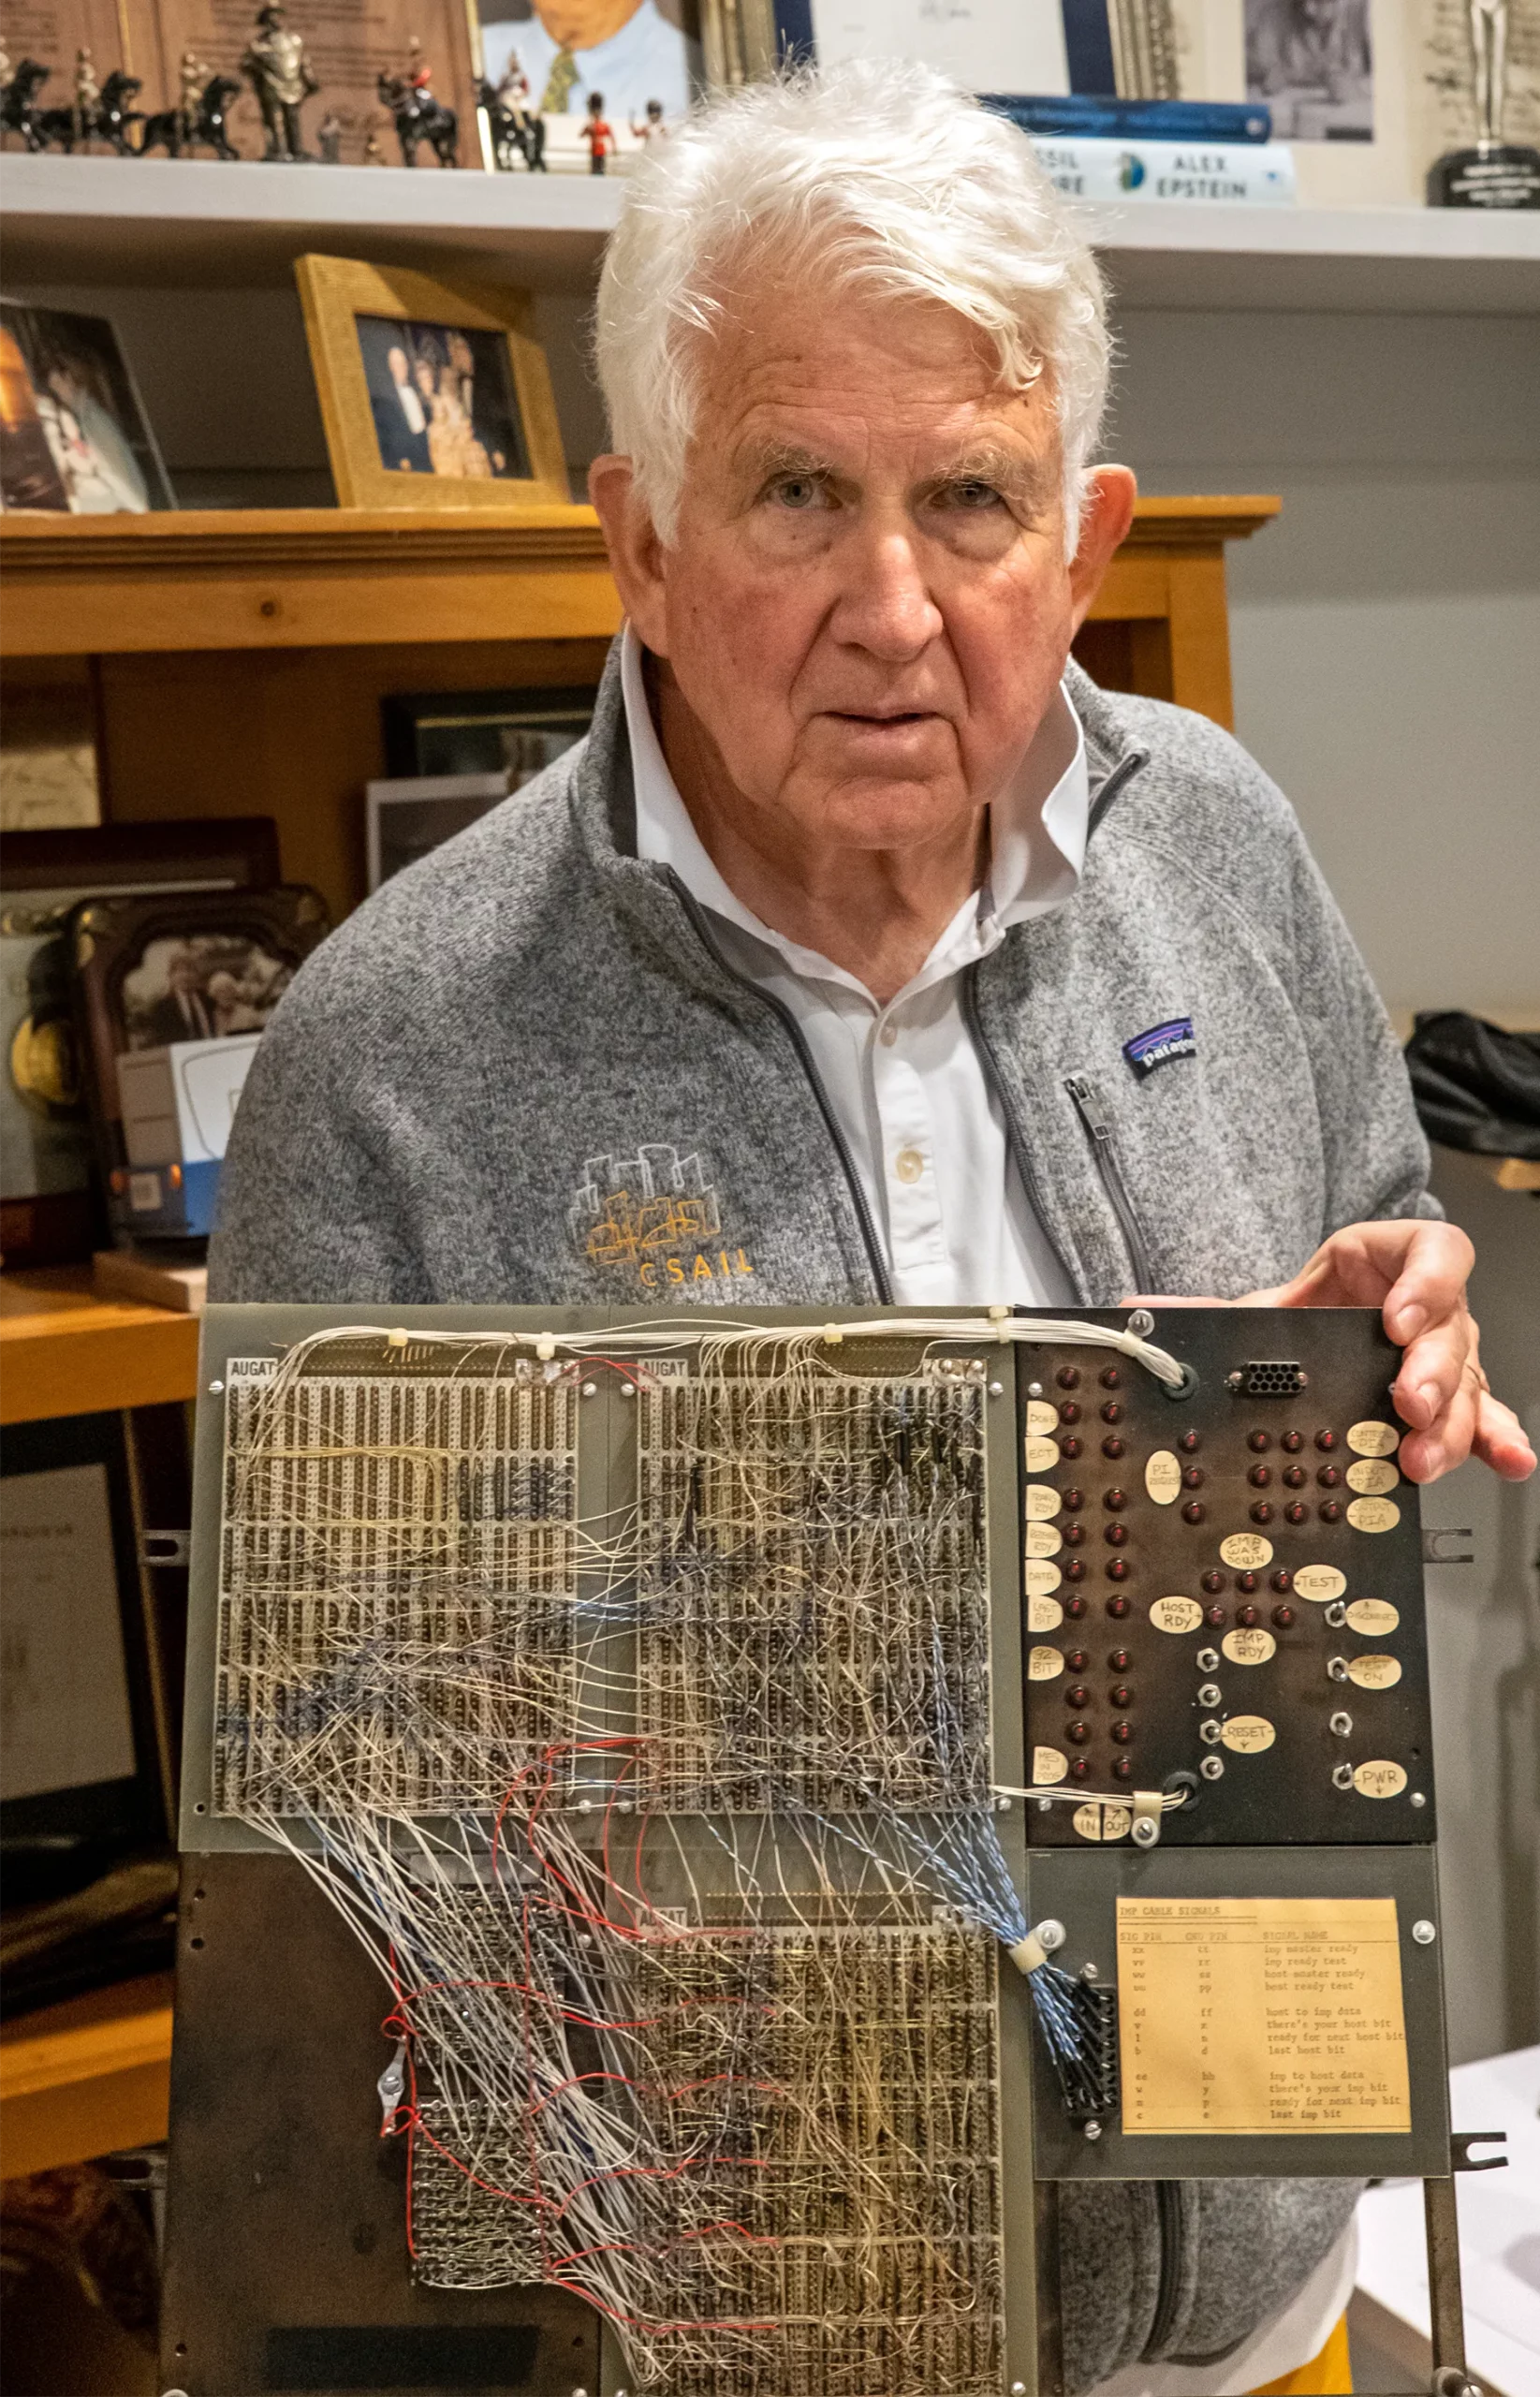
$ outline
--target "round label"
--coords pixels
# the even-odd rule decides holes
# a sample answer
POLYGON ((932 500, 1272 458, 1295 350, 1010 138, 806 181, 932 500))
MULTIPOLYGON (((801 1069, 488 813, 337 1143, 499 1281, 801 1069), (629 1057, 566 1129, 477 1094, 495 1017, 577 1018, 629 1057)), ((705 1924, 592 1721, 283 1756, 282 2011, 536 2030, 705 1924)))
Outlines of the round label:
POLYGON ((1261 1628, 1239 1628, 1226 1634, 1222 1642, 1223 1653, 1233 1664, 1254 1666, 1269 1660, 1276 1652, 1276 1641, 1270 1633, 1261 1628))
POLYGON ((1235 1754, 1252 1755, 1263 1752, 1273 1744, 1276 1735, 1273 1725, 1266 1718, 1256 1715, 1238 1715, 1230 1718, 1224 1724, 1221 1735, 1223 1745, 1235 1754))
POLYGON ((1385 1458, 1393 1455, 1399 1447, 1401 1434, 1392 1424, 1379 1420, 1365 1420, 1354 1424, 1346 1434, 1346 1444, 1359 1457, 1385 1458))
POLYGON ((1119 1840, 1128 1835, 1132 1820, 1131 1810, 1121 1805, 1088 1802, 1076 1809, 1072 1818, 1073 1826, 1081 1838, 1094 1842, 1119 1840))
POLYGON ((1055 1556, 1063 1547, 1062 1534, 1050 1522, 1028 1522, 1025 1533, 1025 1556, 1031 1560, 1055 1556))
POLYGON ((1347 1507, 1347 1520, 1354 1528, 1363 1533, 1383 1533, 1394 1528, 1400 1522, 1400 1508, 1391 1501, 1382 1496, 1357 1497, 1347 1507))
POLYGON ((1296 1594, 1313 1603, 1327 1603, 1342 1596, 1347 1586, 1345 1575, 1336 1567, 1316 1564, 1300 1566, 1294 1572, 1293 1584, 1296 1594))
POLYGON ((1407 1774, 1401 1766, 1391 1760, 1371 1760, 1357 1766, 1353 1775, 1354 1787, 1359 1794, 1371 1799, 1387 1799, 1400 1795, 1407 1785, 1407 1774))
POLYGON ((1058 1410, 1053 1404, 1040 1401, 1031 1401, 1026 1408, 1026 1429, 1029 1434, 1052 1437, 1056 1434, 1059 1423, 1058 1410))
POLYGON ((1026 1564, 1024 1570, 1024 1588, 1028 1598, 1050 1595, 1061 1586, 1062 1575, 1057 1566, 1049 1561, 1033 1561, 1026 1564))
POLYGON ((1154 1503, 1164 1506, 1173 1503, 1179 1495, 1181 1486, 1181 1466, 1175 1451, 1156 1450, 1147 1461, 1144 1476, 1147 1493, 1154 1503))
POLYGON ((1400 1659, 1388 1654, 1366 1654, 1351 1659, 1347 1666, 1348 1677, 1357 1687, 1372 1690, 1391 1688, 1401 1680, 1402 1669, 1400 1659))
POLYGON ((1057 1600, 1049 1595, 1040 1594, 1029 1597, 1027 1609, 1028 1629, 1035 1635, 1058 1630, 1063 1620, 1063 1609, 1057 1600))
POLYGON ((1346 1609, 1345 1620, 1352 1628, 1364 1636, 1386 1637, 1397 1630, 1400 1619, 1398 1610, 1388 1602, 1372 1599, 1360 1599, 1350 1604, 1346 1609))
POLYGON ((1028 1678, 1034 1682, 1046 1682, 1058 1677, 1063 1671, 1063 1657, 1057 1649, 1044 1645, 1034 1645, 1030 1649, 1028 1660, 1028 1678))
POLYGON ((1151 1608, 1150 1620, 1156 1629, 1172 1634, 1184 1634, 1196 1630, 1202 1623, 1203 1611, 1198 1603, 1183 1596, 1167 1596, 1157 1599, 1151 1608))
POLYGON ((1034 1483, 1028 1486, 1025 1494, 1025 1518, 1030 1522, 1048 1521, 1056 1516, 1061 1510, 1061 1499, 1059 1492, 1049 1484, 1034 1483))
POLYGON ((1357 1460, 1347 1469, 1345 1479, 1352 1490, 1361 1494, 1383 1494, 1396 1488, 1401 1480, 1397 1466, 1392 1462, 1371 1459, 1357 1460))
POLYGON ((1035 1786, 1050 1785, 1063 1781, 1068 1772, 1068 1760, 1060 1751, 1049 1746, 1034 1746, 1031 1782, 1035 1786))
POLYGON ((1046 1437, 1029 1436, 1024 1443, 1025 1470, 1031 1475, 1052 1471, 1060 1462, 1060 1451, 1056 1441, 1046 1437))
POLYGON ((1270 1542, 1260 1535, 1242 1533, 1230 1536, 1221 1543, 1220 1555, 1225 1564, 1239 1570, 1257 1570, 1271 1562, 1273 1551, 1270 1542))

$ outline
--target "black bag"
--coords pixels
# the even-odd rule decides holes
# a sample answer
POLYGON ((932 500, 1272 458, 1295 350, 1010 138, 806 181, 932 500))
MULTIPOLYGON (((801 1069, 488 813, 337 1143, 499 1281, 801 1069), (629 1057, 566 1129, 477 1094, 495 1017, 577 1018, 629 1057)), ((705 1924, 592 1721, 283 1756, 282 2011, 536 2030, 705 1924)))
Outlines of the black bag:
POLYGON ((1416 1014, 1405 1053, 1418 1115, 1429 1139, 1446 1146, 1482 1154, 1540 1161, 1540 1032, 1510 1033, 1459 1010, 1416 1014))

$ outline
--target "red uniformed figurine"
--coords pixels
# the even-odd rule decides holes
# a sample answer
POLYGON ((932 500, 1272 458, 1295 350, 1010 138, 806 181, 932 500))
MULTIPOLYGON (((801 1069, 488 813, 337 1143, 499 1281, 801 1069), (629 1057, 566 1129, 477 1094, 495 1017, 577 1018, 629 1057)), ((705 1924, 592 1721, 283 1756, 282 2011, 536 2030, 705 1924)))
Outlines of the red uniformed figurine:
POLYGON ((590 147, 590 174, 602 175, 606 173, 608 157, 615 152, 616 144, 614 132, 603 116, 604 100, 602 93, 596 91, 590 94, 587 102, 588 119, 582 129, 581 138, 590 147))

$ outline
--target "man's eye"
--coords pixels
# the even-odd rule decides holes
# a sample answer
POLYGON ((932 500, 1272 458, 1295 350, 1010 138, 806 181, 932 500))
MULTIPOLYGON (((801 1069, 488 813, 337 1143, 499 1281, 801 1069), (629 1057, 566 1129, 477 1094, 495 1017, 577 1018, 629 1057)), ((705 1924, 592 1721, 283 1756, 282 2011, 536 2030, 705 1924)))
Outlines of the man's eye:
POLYGON ((995 487, 981 479, 968 479, 946 486, 941 495, 944 503, 973 510, 985 509, 1000 503, 1000 493, 995 487))
POLYGON ((791 509, 805 511, 816 507, 822 504, 826 495, 822 481, 815 476, 808 474, 781 476, 770 484, 769 495, 778 504, 791 509))

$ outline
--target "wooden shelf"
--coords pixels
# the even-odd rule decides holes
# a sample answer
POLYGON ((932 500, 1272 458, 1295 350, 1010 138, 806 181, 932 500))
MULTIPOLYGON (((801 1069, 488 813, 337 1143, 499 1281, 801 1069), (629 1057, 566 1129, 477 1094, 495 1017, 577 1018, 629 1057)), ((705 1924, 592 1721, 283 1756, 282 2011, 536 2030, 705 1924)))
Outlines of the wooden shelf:
POLYGON ((92 1287, 89 1265, 0 1274, 0 1424, 192 1399, 197 1388, 198 1325, 195 1317, 159 1308, 101 1298, 92 1287))
MULTIPOLYGON (((493 175, 345 167, 301 174, 283 165, 9 154, 6 159, 8 285, 128 283, 214 288, 290 283, 293 257, 313 248, 388 263, 462 268, 542 288, 584 288, 592 283, 624 192, 624 177, 493 175)), ((1540 310, 1540 217, 1521 212, 1439 211, 1411 206, 1337 207, 1140 202, 1078 211, 1124 305, 1370 312, 1533 313, 1540 310)))
POLYGON ((139 1979, 23 2017, 0 2030, 0 2167, 7 2177, 25 2175, 161 2140, 167 2136, 173 1979, 167 1974, 139 1979))
POLYGON ((1510 1192, 1540 1194, 1540 1162, 1515 1157, 1484 1157, 1478 1160, 1499 1189, 1510 1192))

